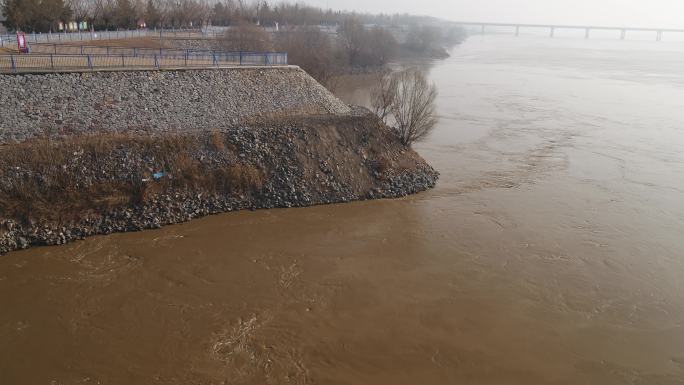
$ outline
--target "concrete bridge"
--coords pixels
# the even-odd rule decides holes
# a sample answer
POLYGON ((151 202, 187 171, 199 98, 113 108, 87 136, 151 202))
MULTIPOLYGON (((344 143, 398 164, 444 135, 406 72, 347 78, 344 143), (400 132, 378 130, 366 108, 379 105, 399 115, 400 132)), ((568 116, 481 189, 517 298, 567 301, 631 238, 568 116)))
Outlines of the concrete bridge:
POLYGON ((658 28, 623 27, 601 26, 577 25, 563 25, 541 24, 528 24, 506 23, 474 22, 453 22, 457 25, 467 27, 479 27, 483 35, 486 31, 487 27, 509 27, 515 30, 515 36, 519 36, 521 28, 549 29, 549 36, 553 38, 557 29, 581 30, 585 30, 585 38, 589 38, 592 30, 598 30, 619 31, 622 41, 626 38, 628 32, 653 32, 655 36, 656 41, 661 41, 664 33, 684 33, 684 29, 658 28))

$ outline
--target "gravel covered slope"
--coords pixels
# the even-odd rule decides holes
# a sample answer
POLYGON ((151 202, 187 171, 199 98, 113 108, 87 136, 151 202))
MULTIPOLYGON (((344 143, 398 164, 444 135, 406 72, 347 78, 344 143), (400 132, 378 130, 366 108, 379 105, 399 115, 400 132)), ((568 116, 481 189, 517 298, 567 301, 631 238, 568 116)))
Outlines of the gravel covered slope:
POLYGON ((61 244, 92 235, 147 229, 232 210, 305 206, 367 199, 400 197, 434 187, 439 174, 411 149, 401 144, 391 129, 366 109, 348 107, 298 67, 162 71, 145 71, 18 75, 0 75, 0 253, 40 245, 61 244))
POLYGON ((349 114, 349 108, 297 66, 278 68, 246 68, 164 71, 138 71, 12 75, 0 75, 0 144, 18 142, 34 137, 84 133, 105 128, 110 131, 173 131, 203 128, 221 128, 234 127, 242 120, 249 117, 279 113, 349 114))

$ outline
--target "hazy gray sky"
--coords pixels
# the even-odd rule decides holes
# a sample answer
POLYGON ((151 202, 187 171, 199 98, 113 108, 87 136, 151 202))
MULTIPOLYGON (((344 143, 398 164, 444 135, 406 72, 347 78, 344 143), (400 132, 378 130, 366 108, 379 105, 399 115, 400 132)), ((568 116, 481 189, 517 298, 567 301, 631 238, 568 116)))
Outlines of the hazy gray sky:
POLYGON ((437 16, 447 19, 465 21, 487 21, 533 23, 582 24, 593 24, 617 26, 632 26, 684 28, 684 0, 305 0, 304 2, 316 6, 350 10, 365 11, 376 13, 410 13, 437 16))

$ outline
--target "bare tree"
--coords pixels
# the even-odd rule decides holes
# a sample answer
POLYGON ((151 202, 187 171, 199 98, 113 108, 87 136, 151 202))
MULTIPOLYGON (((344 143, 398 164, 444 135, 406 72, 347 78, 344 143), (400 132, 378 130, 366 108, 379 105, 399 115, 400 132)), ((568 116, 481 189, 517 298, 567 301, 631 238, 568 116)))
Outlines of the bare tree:
POLYGON ((334 89, 336 76, 342 72, 338 63, 336 51, 328 35, 316 27, 303 27, 286 30, 277 35, 277 49, 288 53, 288 62, 299 66, 330 90, 334 89))
POLYGON ((88 20, 91 12, 91 2, 88 0, 68 0, 67 5, 72 11, 72 15, 74 19, 80 21, 84 21, 88 20))
POLYGON ((100 28, 102 24, 101 20, 105 12, 105 8, 106 8, 104 0, 93 0, 87 2, 86 9, 87 7, 87 13, 89 17, 91 26, 95 27, 97 23, 100 28))
POLYGON ((16 30, 24 30, 34 32, 46 32, 56 30, 57 24, 59 20, 70 18, 72 12, 67 3, 62 0, 2 0, 0 3, 0 10, 6 19, 3 23, 10 28, 16 30))
POLYGON ((392 59, 396 52, 397 48, 397 43, 392 34, 377 26, 369 29, 358 19, 353 17, 344 20, 338 29, 340 46, 347 56, 349 65, 355 67, 380 67, 386 64, 392 59))
POLYGON ((119 27, 128 29, 131 28, 135 28, 136 24, 136 11, 133 3, 129 0, 116 0, 115 12, 115 16, 116 26, 119 27))
POLYGON ((389 125, 391 117, 393 126, 403 145, 411 146, 415 142, 424 139, 432 130, 437 122, 435 116, 435 102, 437 95, 436 85, 429 83, 421 71, 409 69, 386 76, 383 76, 372 95, 372 102, 375 113, 389 125))
POLYGON ((212 12, 212 7, 210 1, 206 0, 200 0, 198 3, 198 18, 199 25, 196 27, 202 27, 208 25, 211 18, 212 12))
POLYGON ((398 87, 398 78, 387 71, 382 71, 376 75, 376 86, 371 91, 371 102, 374 113, 384 121, 387 123, 392 112, 392 108, 395 103, 398 87))
POLYGON ((144 19, 146 23, 149 28, 154 28, 161 27, 162 23, 162 17, 160 8, 154 0, 147 0, 146 5, 145 3, 144 19))

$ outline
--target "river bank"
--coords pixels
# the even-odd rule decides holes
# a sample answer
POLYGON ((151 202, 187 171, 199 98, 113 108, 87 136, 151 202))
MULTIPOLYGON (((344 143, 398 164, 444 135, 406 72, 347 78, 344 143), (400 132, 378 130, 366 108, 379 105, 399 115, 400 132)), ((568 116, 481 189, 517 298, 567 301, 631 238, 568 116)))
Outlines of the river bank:
POLYGON ((401 197, 434 187, 439 174, 412 150, 403 146, 389 129, 367 110, 358 107, 354 114, 346 116, 323 115, 259 119, 238 127, 217 130, 197 130, 183 133, 73 135, 54 140, 36 139, 13 145, 0 146, 0 197, 0 253, 37 245, 62 244, 92 235, 157 228, 207 215, 236 210, 308 206, 371 199, 401 197))
POLYGON ((439 174, 412 150, 402 145, 391 130, 365 108, 348 106, 297 67, 163 71, 134 71, 0 76, 0 178, 0 254, 37 245, 62 244, 89 236, 155 228, 213 214, 234 210, 306 206, 379 198, 396 198, 434 187, 439 174))

